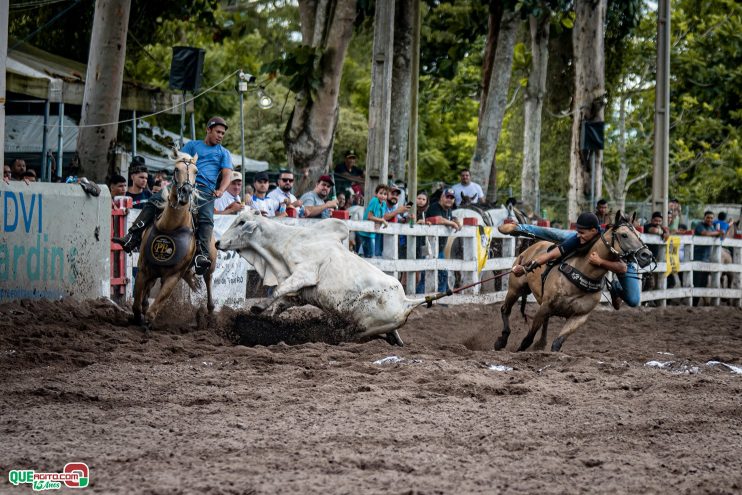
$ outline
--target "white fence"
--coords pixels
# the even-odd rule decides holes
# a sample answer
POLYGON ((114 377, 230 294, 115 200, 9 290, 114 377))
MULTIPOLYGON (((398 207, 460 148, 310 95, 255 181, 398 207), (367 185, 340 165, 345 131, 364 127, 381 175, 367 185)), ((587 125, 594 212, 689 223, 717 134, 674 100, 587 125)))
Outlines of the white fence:
MULTIPOLYGON (((347 221, 353 239, 357 231, 373 231, 380 235, 383 242, 383 257, 368 259, 368 261, 390 275, 401 279, 407 293, 414 296, 418 273, 425 273, 425 293, 436 293, 438 272, 444 270, 449 271, 449 284, 452 284, 452 272, 459 272, 461 276, 460 285, 467 285, 491 277, 494 272, 508 271, 513 265, 516 239, 510 236, 503 236, 495 228, 492 236, 500 253, 499 257, 489 259, 481 273, 477 272, 477 227, 465 226, 458 233, 445 226, 423 226, 391 223, 386 229, 376 229, 374 223, 365 221, 347 221), (463 251, 461 259, 438 259, 439 237, 458 237, 462 239, 463 251), (423 259, 416 259, 416 238, 426 238, 430 253, 423 259), (400 236, 406 237, 405 253, 400 252, 399 241, 400 236)), ((722 300, 730 300, 735 306, 742 306, 742 239, 720 239, 695 236, 681 236, 681 266, 674 287, 668 288, 668 279, 664 276, 666 265, 664 260, 665 246, 659 236, 642 234, 643 240, 649 245, 659 245, 659 261, 653 274, 646 275, 655 278, 653 289, 642 292, 642 302, 653 301, 663 306, 671 299, 691 305, 693 298, 707 298, 708 304, 719 305, 722 300), (711 263, 692 261, 693 249, 697 245, 711 246, 711 263), (707 287, 693 287, 693 272, 709 272, 710 279, 707 287), (721 264, 721 250, 726 248, 732 250, 733 264, 721 264), (722 281, 727 281, 728 287, 722 287, 722 281)), ((473 287, 441 300, 445 304, 477 303, 492 303, 504 300, 507 290, 507 276, 503 276, 498 284, 491 282, 473 287)), ((309 219, 279 218, 273 220, 285 224, 309 227, 320 220, 309 219)), ((229 222, 217 222, 215 232, 218 237, 229 222)), ((216 300, 217 307, 225 303, 216 300)))

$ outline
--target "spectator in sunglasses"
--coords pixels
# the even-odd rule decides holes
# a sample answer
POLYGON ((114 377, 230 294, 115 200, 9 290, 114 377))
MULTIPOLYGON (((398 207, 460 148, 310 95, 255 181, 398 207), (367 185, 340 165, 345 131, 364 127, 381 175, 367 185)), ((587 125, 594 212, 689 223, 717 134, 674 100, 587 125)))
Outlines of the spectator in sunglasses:
POLYGON ((268 198, 276 200, 279 204, 282 203, 286 206, 290 206, 296 208, 302 207, 302 201, 296 198, 296 196, 291 192, 294 184, 294 174, 290 171, 285 169, 280 171, 277 183, 278 187, 274 189, 268 194, 268 198))

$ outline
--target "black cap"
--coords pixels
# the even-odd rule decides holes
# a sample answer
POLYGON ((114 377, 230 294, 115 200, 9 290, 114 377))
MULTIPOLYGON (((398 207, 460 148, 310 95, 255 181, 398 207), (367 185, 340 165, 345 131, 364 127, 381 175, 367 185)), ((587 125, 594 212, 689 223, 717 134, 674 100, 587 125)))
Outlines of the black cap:
POLYGON ((134 156, 131 161, 130 166, 131 167, 145 167, 145 161, 144 157, 140 156, 134 156))
POLYGON ((588 229, 598 229, 600 225, 598 218, 594 213, 588 212, 580 214, 577 220, 576 225, 577 228, 588 229))
POLYGON ((256 173, 254 177, 254 182, 266 180, 265 181, 269 181, 269 175, 267 171, 263 171, 256 173))
POLYGON ((350 149, 346 151, 345 155, 346 159, 348 157, 357 157, 355 150, 351 149, 350 149))
POLYGON ((213 126, 217 125, 221 125, 225 127, 225 130, 229 128, 226 122, 223 118, 217 116, 210 118, 207 124, 207 129, 211 129, 213 126))

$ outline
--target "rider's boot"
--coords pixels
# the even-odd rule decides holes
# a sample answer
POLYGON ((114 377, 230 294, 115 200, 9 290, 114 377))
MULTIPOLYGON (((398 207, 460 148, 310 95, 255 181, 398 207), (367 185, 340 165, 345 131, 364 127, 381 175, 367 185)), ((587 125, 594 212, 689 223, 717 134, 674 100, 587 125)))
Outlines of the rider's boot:
POLYGON ((621 284, 618 279, 614 279, 610 285, 609 291, 610 291, 612 305, 615 310, 619 310, 622 302, 622 297, 621 297, 623 289, 621 284))
POLYGON ((516 231, 517 230, 519 225, 516 223, 504 223, 498 227, 499 232, 503 234, 510 234, 516 231))
POLYGON ((156 215, 157 209, 154 205, 148 202, 144 204, 141 212, 127 233, 123 238, 113 236, 112 241, 121 245, 123 250, 127 253, 130 253, 139 248, 142 240, 142 235, 144 231, 153 221, 156 215))
POLYGON ((209 254, 209 246, 213 230, 213 226, 209 225, 199 224, 197 232, 197 253, 194 259, 194 270, 197 275, 202 275, 206 273, 211 266, 211 260, 209 254))

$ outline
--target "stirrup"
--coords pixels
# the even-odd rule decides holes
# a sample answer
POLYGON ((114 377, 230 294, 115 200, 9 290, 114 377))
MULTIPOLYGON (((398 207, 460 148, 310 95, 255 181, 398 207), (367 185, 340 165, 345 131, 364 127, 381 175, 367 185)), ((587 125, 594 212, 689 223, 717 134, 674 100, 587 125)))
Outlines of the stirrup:
POLYGON ((137 251, 141 243, 141 239, 136 235, 129 231, 124 237, 112 237, 112 242, 119 244, 126 253, 131 253, 137 251))
POLYGON ((208 256, 202 254, 198 254, 194 259, 194 270, 197 275, 202 275, 206 273, 211 266, 211 261, 208 256))

